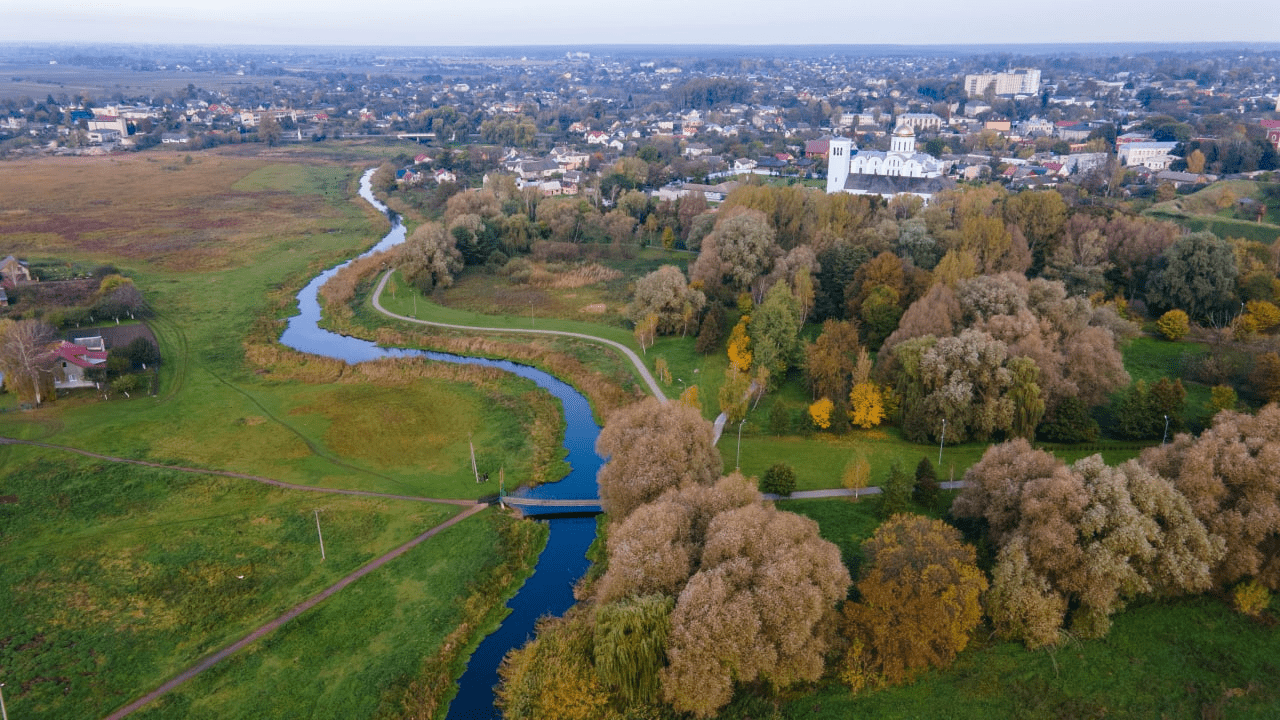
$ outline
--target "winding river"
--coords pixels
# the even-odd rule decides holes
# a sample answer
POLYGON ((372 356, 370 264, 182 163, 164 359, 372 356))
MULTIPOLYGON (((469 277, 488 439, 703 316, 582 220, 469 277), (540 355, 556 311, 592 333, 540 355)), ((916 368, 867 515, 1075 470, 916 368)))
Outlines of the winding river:
MULTIPOLYGON (((566 426, 564 444, 571 471, 562 481, 520 491, 529 496, 560 499, 597 497, 596 474, 603 461, 593 450, 599 431, 586 398, 566 383, 538 369, 508 361, 460 356, 405 348, 385 348, 365 340, 332 333, 319 327, 321 312, 317 297, 319 288, 348 262, 320 273, 297 296, 300 313, 290 319, 280 342, 300 351, 355 363, 389 357, 424 357, 437 361, 493 367, 527 378, 559 399, 563 408, 566 426)), ((563 614, 573 603, 572 587, 589 566, 584 554, 596 535, 594 518, 559 518, 547 520, 551 534, 532 575, 508 605, 512 611, 497 630, 485 638, 473 654, 460 681, 460 690, 449 708, 448 719, 475 720, 501 717, 494 705, 493 687, 498 681, 497 668, 506 651, 527 641, 539 616, 563 614)), ((371 192, 372 169, 361 177, 359 195, 393 220, 390 232, 360 258, 392 247, 406 240, 405 226, 371 192)))

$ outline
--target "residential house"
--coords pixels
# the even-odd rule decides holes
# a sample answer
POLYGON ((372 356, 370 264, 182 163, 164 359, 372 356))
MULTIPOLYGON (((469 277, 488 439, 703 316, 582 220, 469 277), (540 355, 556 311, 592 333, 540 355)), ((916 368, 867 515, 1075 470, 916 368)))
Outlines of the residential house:
MULTIPOLYGON (((105 367, 108 353, 103 349, 95 350, 85 345, 76 344, 64 340, 53 349, 53 365, 54 387, 58 389, 89 387, 96 387, 96 382, 88 377, 88 371, 105 367)), ((93 345, 99 348, 104 347, 100 336, 93 345)))
POLYGON ((0 261, 0 281, 8 284, 12 286, 25 282, 31 282, 32 278, 27 264, 16 259, 12 254, 0 261))

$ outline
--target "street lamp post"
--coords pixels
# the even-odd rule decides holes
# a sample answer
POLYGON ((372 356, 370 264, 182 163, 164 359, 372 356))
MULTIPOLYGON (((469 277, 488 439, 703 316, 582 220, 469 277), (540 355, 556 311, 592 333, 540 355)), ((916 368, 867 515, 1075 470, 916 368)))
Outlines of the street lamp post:
POLYGON ((945 440, 945 436, 946 420, 947 419, 943 418, 942 423, 942 428, 940 438, 939 454, 938 463, 939 467, 941 467, 942 455, 943 451, 943 447, 945 440))
POLYGON ((745 423, 745 416, 739 424, 736 459, 736 469, 740 471, 740 461, 741 439, 741 434, 743 426, 745 423))
POLYGON ((4 687, 4 683, 0 683, 0 720, 7 720, 7 712, 4 705, 2 689, 4 687))
POLYGON ((1162 447, 1167 443, 1167 433, 1169 425, 1169 418, 1167 414, 1163 416, 1165 420, 1164 434, 1162 438, 1162 447))

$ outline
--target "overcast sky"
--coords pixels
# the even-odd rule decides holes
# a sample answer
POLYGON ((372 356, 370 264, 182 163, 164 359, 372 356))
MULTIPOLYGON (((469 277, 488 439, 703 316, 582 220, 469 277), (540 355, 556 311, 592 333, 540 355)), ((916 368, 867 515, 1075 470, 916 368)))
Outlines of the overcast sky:
POLYGON ((1222 6, 1184 0, 1155 4, 1093 0, 1049 4, 1003 0, 917 0, 910 2, 850 0, 731 0, 727 2, 693 2, 689 0, 644 0, 626 3, 603 0, 383 0, 348 2, 289 0, 227 0, 192 2, 165 0, 117 0, 81 3, 39 3, 35 0, 0 0, 0 42, 117 42, 141 43, 405 45, 559 45, 634 43, 761 44, 957 44, 1092 42, 1280 42, 1280 10, 1265 0, 1246 0, 1222 6))

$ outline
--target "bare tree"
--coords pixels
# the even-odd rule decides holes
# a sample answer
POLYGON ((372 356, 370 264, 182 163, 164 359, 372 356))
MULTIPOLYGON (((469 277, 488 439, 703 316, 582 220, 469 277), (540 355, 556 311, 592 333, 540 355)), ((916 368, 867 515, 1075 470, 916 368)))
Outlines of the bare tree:
POLYGON ((20 400, 34 402, 38 407, 52 392, 52 371, 55 360, 49 348, 58 339, 54 328, 38 320, 26 319, 18 321, 7 320, 0 323, 0 370, 4 374, 6 386, 16 393, 20 400))

